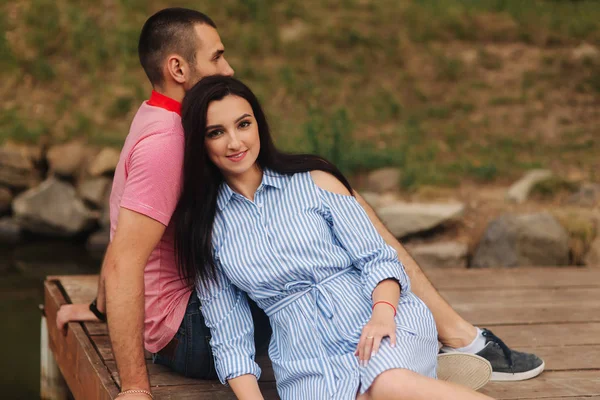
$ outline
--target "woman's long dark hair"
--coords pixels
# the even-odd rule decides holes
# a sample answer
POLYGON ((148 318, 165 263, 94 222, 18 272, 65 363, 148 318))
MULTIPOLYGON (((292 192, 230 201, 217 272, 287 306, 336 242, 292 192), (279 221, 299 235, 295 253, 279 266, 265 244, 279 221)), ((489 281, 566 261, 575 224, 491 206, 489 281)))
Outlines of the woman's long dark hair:
POLYGON ((222 76, 211 76, 203 79, 186 94, 182 106, 182 120, 185 136, 185 147, 183 171, 182 193, 173 217, 175 225, 175 253, 180 275, 188 284, 193 285, 198 280, 204 282, 215 277, 215 265, 212 248, 212 233, 215 216, 218 190, 223 181, 223 177, 219 169, 210 161, 205 148, 205 140, 207 121, 207 111, 211 102, 220 100, 229 95, 233 95, 245 99, 250 104, 258 125, 260 148, 257 163, 262 170, 268 169, 287 175, 321 169, 334 175, 352 192, 351 186, 341 172, 330 162, 318 156, 305 154, 287 154, 280 151, 274 145, 264 113, 256 97, 248 87, 235 78, 222 76))

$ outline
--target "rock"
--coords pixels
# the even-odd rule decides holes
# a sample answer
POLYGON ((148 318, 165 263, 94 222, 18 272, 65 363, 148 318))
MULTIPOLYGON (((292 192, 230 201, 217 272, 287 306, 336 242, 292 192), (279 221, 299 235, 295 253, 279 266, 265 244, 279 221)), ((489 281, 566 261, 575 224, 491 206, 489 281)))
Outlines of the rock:
POLYGON ((366 190, 371 192, 380 193, 395 191, 399 191, 399 182, 401 175, 401 171, 396 168, 382 168, 369 173, 366 184, 366 190))
POLYGON ((459 217, 463 214, 465 207, 462 203, 455 203, 441 204, 431 203, 427 204, 413 203, 398 203, 377 209, 377 213, 382 221, 395 237, 400 238, 410 234, 426 231, 459 217))
POLYGON ((297 41, 303 38, 308 31, 308 26, 305 22, 300 19, 294 19, 292 22, 280 28, 280 32, 279 32, 281 43, 289 43, 297 41))
POLYGON ((527 198, 532 188, 538 183, 552 177, 552 172, 548 170, 531 170, 525 174, 522 178, 511 186, 508 191, 507 195, 507 199, 514 202, 520 203, 524 202, 527 198))
POLYGON ((598 236, 591 244, 589 249, 584 258, 584 264, 593 267, 600 268, 600 236, 598 236))
POLYGON ((90 164, 88 168, 88 171, 91 176, 99 176, 105 174, 112 174, 115 170, 119 160, 120 155, 119 151, 112 148, 105 148, 101 150, 90 164))
POLYGON ((588 43, 584 43, 572 50, 572 57, 577 61, 582 61, 586 59, 590 59, 592 60, 596 59, 600 57, 600 50, 596 47, 588 43))
POLYGON ((478 267, 552 266, 569 265, 569 236, 565 230, 552 215, 545 213, 518 215, 505 214, 490 222, 475 252, 471 266, 478 267))
POLYGON ((449 241, 444 242, 411 246, 407 246, 407 249, 418 265, 422 268, 445 267, 467 267, 468 247, 465 243, 449 241))
POLYGON ((15 148, 8 147, 0 148, 0 184, 17 189, 22 189, 34 186, 39 180, 37 171, 36 171, 32 160, 25 152, 15 148))
POLYGON ((580 188, 579 191, 570 196, 567 200, 567 204, 576 205, 584 207, 592 207, 600 205, 600 184, 588 183, 583 183, 580 188))
POLYGON ((7 244, 15 244, 21 241, 23 234, 22 230, 20 226, 13 218, 9 217, 5 217, 0 219, 0 243, 7 244))
POLYGON ((380 207, 381 205, 381 195, 371 192, 361 192, 360 194, 363 198, 371 207, 375 209, 380 207))
POLYGON ((91 252, 104 252, 106 249, 110 241, 110 229, 103 229, 99 231, 92 234, 88 239, 86 243, 86 249, 91 252))
POLYGON ((101 208, 104 204, 107 193, 110 189, 112 182, 110 178, 103 177, 90 178, 84 181, 78 186, 77 191, 80 197, 85 200, 88 201, 98 208, 101 208))
POLYGON ((99 223, 102 228, 110 228, 110 192, 109 190, 106 194, 105 199, 103 203, 102 211, 99 223))
POLYGON ((76 196, 75 189, 69 184, 50 177, 40 185, 17 196, 13 202, 13 210, 16 220, 26 229, 39 234, 56 235, 68 237, 84 231, 92 226, 98 216, 85 207, 83 201, 76 196))
POLYGON ((10 210, 12 199, 13 199, 12 192, 7 188, 0 186, 0 215, 2 215, 10 210))
POLYGON ((75 176, 81 169, 85 161, 86 151, 86 147, 84 142, 80 140, 76 140, 71 142, 51 147, 48 151, 47 156, 50 172, 60 176, 69 177, 75 176))
POLYGON ((596 236, 596 232, 600 227, 598 215, 591 210, 572 208, 565 208, 561 209, 554 209, 551 213, 566 231, 569 236, 570 265, 580 265, 584 264, 584 256, 591 243, 596 236))

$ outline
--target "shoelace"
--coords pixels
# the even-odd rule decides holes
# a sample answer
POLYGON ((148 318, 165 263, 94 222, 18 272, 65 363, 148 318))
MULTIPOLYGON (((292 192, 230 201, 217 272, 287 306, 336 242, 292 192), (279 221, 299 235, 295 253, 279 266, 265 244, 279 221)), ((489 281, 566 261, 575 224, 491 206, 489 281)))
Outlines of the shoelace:
POLYGON ((488 329, 483 329, 482 335, 487 338, 491 341, 499 345, 499 346, 503 352, 505 357, 512 372, 514 373, 513 367, 512 352, 508 346, 499 338, 488 329))

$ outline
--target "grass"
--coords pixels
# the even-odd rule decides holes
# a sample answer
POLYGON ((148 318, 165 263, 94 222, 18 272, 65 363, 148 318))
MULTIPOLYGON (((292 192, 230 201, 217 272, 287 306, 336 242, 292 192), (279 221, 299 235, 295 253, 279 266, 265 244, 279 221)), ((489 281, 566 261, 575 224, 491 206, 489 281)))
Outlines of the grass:
MULTIPOLYGON (((215 19, 227 50, 226 55, 239 77, 253 88, 267 112, 278 144, 290 151, 314 151, 331 159, 348 173, 390 165, 404 168, 402 186, 410 189, 429 184, 454 185, 464 178, 487 183, 508 176, 517 176, 530 165, 560 165, 576 161, 592 173, 599 144, 586 138, 598 134, 599 118, 579 118, 563 130, 581 132, 577 141, 561 135, 550 141, 533 137, 547 117, 538 105, 550 104, 558 89, 573 114, 584 106, 576 96, 587 96, 592 103, 600 96, 600 69, 592 59, 579 64, 553 49, 578 45, 583 41, 600 46, 600 8, 595 0, 567 1, 535 0, 487 0, 333 1, 316 2, 261 0, 208 0, 200 5, 194 0, 181 0, 177 5, 199 8, 215 19), (530 46, 542 53, 535 62, 514 71, 516 60, 497 50, 504 45, 530 46), (300 21, 306 26, 298 38, 284 43, 279 31, 300 21), (469 49, 476 51, 476 63, 466 62, 463 53, 469 49), (498 78, 513 73, 507 83, 498 78)), ((163 0, 116 0, 107 8, 94 1, 26 0, 0 5, 0 62, 2 78, 0 88, 7 102, 0 113, 0 143, 7 140, 35 141, 47 135, 53 143, 84 135, 91 143, 121 146, 137 106, 149 95, 150 87, 138 63, 136 50, 139 31, 146 18, 156 10, 173 5, 163 0)))

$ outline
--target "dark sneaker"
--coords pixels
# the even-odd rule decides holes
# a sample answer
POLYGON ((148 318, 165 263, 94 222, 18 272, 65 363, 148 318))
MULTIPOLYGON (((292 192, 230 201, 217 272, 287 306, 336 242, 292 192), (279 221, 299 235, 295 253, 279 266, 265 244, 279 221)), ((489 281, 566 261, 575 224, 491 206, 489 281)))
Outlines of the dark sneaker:
POLYGON ((544 370, 545 364, 543 360, 533 354, 525 353, 512 350, 499 338, 489 330, 484 328, 482 333, 486 340, 486 347, 476 354, 484 358, 490 362, 493 371, 491 381, 519 381, 529 379, 538 375, 544 370))

